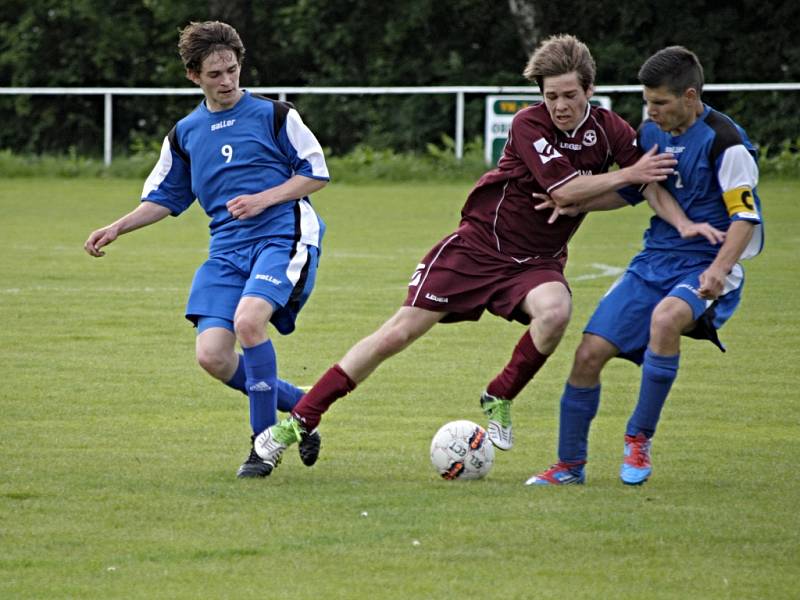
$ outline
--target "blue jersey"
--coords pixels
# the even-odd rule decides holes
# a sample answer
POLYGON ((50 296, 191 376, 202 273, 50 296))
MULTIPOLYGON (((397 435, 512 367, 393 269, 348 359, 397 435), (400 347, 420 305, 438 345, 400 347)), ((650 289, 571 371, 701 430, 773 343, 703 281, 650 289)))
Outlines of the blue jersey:
MULTIPOLYGON (((658 145, 658 152, 671 152, 678 161, 675 172, 662 184, 675 198, 689 219, 695 222, 706 222, 725 232, 733 221, 744 220, 757 224, 750 243, 743 253, 741 258, 749 258, 759 253, 763 245, 763 233, 760 204, 756 188, 758 181, 757 153, 743 129, 726 115, 704 105, 704 111, 683 134, 676 136, 662 130, 653 121, 647 120, 640 127, 638 137, 640 148, 647 150, 658 145)), ((653 216, 644 236, 644 250, 665 250, 716 255, 720 247, 712 245, 702 236, 682 239, 677 230, 658 216, 653 216)))
POLYGON ((175 217, 184 211, 197 199, 210 218, 210 255, 216 254, 255 243, 267 237, 282 237, 318 247, 324 230, 324 224, 314 211, 307 197, 271 206, 255 217, 241 220, 235 219, 225 206, 228 201, 240 195, 257 193, 282 184, 295 175, 328 181, 329 177, 322 149, 311 131, 305 126, 296 110, 288 104, 253 95, 246 91, 235 106, 228 110, 213 112, 208 110, 204 101, 191 113, 179 121, 164 140, 159 160, 144 185, 141 199, 166 206, 175 217))

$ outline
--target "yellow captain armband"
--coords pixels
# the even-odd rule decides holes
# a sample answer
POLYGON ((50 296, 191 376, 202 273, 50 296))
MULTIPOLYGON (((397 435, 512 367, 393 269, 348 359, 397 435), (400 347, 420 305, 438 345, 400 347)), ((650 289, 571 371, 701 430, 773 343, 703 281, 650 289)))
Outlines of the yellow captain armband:
POLYGON ((755 208, 752 190, 749 186, 742 186, 723 192, 723 199, 727 208, 730 217, 742 212, 755 213, 755 208))

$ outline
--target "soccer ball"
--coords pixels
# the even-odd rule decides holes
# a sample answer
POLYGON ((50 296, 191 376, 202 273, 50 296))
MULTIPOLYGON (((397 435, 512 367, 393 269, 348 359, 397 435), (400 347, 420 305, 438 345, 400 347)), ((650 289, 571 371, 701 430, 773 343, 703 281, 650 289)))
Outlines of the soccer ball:
POLYGON ((466 480, 479 479, 487 475, 493 465, 495 450, 484 428, 469 420, 457 420, 445 424, 437 431, 432 440, 430 451, 431 462, 438 473, 446 480, 466 480))

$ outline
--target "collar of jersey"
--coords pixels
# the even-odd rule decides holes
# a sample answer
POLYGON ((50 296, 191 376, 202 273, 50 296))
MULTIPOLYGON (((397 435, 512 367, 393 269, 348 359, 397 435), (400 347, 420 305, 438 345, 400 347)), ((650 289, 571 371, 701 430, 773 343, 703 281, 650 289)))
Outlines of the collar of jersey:
POLYGON ((562 132, 569 138, 574 138, 576 133, 583 125, 589 117, 591 105, 587 100, 586 110, 583 118, 575 128, 570 132, 562 132))

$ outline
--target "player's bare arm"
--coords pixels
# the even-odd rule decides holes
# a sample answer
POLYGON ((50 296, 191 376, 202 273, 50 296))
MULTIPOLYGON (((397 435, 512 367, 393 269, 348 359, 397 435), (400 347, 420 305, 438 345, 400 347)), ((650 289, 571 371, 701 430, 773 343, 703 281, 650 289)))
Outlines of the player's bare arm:
POLYGON ((573 217, 584 212, 612 210, 629 205, 617 192, 606 192, 585 201, 579 204, 570 204, 562 206, 558 206, 549 195, 541 193, 533 193, 532 198, 540 203, 534 205, 535 210, 541 210, 552 209, 552 213, 548 220, 549 225, 554 223, 560 215, 569 216, 573 217))
POLYGON ((700 286, 698 292, 701 298, 716 299, 722 294, 726 277, 738 261, 751 239, 754 231, 755 224, 749 221, 737 220, 732 223, 728 230, 724 243, 712 264, 699 276, 700 286))
POLYGON ((84 244, 85 251, 90 255, 96 257, 102 257, 106 253, 100 250, 114 241, 121 235, 159 221, 170 214, 170 209, 156 203, 146 201, 141 203, 138 207, 113 223, 91 233, 84 244))
POLYGON ((644 154, 637 162, 630 166, 606 173, 595 175, 581 175, 570 180, 567 183, 551 191, 551 197, 558 206, 586 203, 589 199, 608 192, 612 192, 628 185, 646 184, 663 181, 673 173, 677 161, 671 153, 656 153, 658 147, 654 146, 644 154))
POLYGON ((677 229, 682 238, 688 238, 698 236, 703 236, 713 245, 724 243, 726 233, 717 229, 708 223, 697 223, 690 220, 673 196, 663 187, 656 182, 647 186, 643 193, 652 210, 662 219, 677 229))
POLYGON ((227 208, 236 219, 246 219, 256 216, 271 206, 292 200, 296 200, 320 190, 327 184, 327 180, 316 179, 300 175, 294 175, 284 183, 255 194, 249 194, 237 196, 226 203, 227 208))

